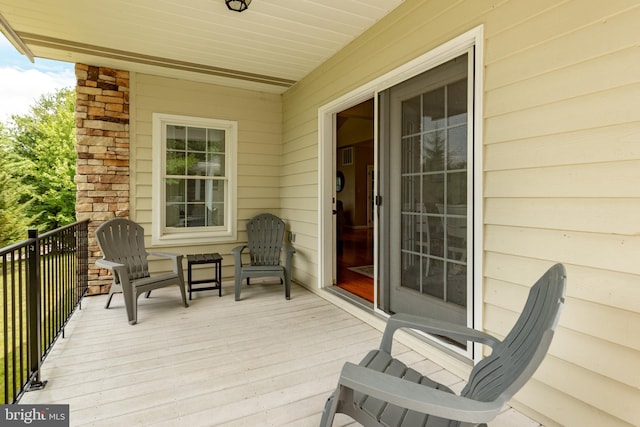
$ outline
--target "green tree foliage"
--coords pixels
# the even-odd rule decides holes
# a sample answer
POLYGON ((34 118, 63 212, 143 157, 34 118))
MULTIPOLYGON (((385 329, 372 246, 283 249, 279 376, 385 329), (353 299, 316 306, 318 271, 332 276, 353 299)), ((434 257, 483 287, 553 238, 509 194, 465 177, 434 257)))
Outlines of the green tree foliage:
POLYGON ((4 191, 10 184, 11 178, 4 171, 0 171, 0 185, 4 189, 0 194, 0 247, 4 247, 10 244, 27 238, 27 233, 30 223, 29 218, 25 216, 25 213, 17 199, 17 192, 11 191, 4 191))
POLYGON ((3 247, 27 237, 27 230, 31 221, 26 215, 25 211, 22 205, 19 201, 19 193, 17 189, 17 183, 8 172, 9 168, 7 159, 8 157, 8 147, 6 146, 5 129, 2 123, 0 123, 0 228, 0 247, 3 247))
MULTIPOLYGON (((7 194, 5 203, 17 204, 21 207, 22 218, 27 218, 31 226, 44 232, 75 221, 76 186, 74 180, 76 167, 74 107, 75 103, 75 92, 71 89, 61 89, 54 93, 41 96, 25 115, 13 115, 0 134, 0 139, 6 153, 2 166, 2 173, 7 176, 13 190, 11 195, 7 194)), ((3 184, 3 192, 5 194, 4 177, 0 176, 0 180, 3 184)))

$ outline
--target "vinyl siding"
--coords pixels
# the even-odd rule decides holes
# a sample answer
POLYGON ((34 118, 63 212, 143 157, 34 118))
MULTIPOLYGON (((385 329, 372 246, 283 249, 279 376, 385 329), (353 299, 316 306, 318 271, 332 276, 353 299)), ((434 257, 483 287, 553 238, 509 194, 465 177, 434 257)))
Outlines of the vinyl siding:
POLYGON ((295 278, 312 287, 317 286, 318 208, 318 108, 478 25, 484 25, 483 121, 484 179, 483 329, 500 337, 509 330, 519 312, 532 281, 553 262, 564 262, 568 271, 567 303, 551 351, 532 380, 516 396, 516 406, 545 425, 591 426, 640 425, 640 283, 640 55, 640 5, 637 1, 599 0, 552 1, 406 0, 401 6, 283 95, 282 211, 297 232, 295 278))
POLYGON ((218 251, 223 257, 223 277, 233 277, 233 258, 229 251, 241 242, 246 242, 244 223, 255 214, 266 211, 279 214, 280 208, 280 182, 282 143, 282 96, 277 95, 141 74, 137 74, 132 77, 133 82, 131 95, 132 117, 131 160, 133 165, 132 170, 131 218, 141 223, 150 241, 152 214, 151 191, 152 185, 152 113, 161 113, 238 121, 237 172, 237 211, 238 237, 237 241, 221 243, 214 246, 207 245, 164 247, 154 249, 185 254, 218 251))

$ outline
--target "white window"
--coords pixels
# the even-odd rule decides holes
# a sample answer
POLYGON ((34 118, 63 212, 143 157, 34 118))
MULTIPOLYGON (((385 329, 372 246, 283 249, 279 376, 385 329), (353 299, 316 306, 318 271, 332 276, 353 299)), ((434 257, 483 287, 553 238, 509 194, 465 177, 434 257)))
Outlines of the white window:
POLYGON ((235 209, 236 183, 237 122, 221 120, 153 113, 153 120, 153 245, 204 243, 236 240, 236 213, 235 209))

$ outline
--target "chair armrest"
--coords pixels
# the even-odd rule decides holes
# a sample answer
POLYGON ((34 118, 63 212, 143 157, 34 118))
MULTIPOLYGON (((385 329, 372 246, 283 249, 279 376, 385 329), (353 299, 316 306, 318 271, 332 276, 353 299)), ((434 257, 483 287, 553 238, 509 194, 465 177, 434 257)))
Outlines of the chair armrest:
POLYGON ((130 286, 128 271, 126 265, 103 259, 99 259, 95 261, 96 266, 107 269, 111 271, 114 278, 114 283, 118 283, 129 290, 130 286))
POLYGON ((235 255, 234 256, 237 254, 241 254, 248 246, 249 245, 241 245, 234 247, 231 251, 231 253, 235 255))
POLYGON ((406 328, 417 330, 427 333, 443 336, 458 340, 478 342, 489 346, 494 349, 501 341, 487 333, 449 322, 435 319, 406 314, 397 314, 390 317, 386 326, 381 343, 380 349, 390 354, 393 340, 393 335, 397 329, 406 328))
POLYGON ((488 402, 477 401, 389 375, 361 366, 347 362, 342 369, 339 384, 351 389, 400 407, 439 417, 473 423, 485 423, 495 418, 502 408, 502 403, 498 401, 488 402))
POLYGON ((127 267, 123 264, 114 262, 103 259, 95 260, 95 264, 99 267, 107 269, 112 271, 119 268, 125 268, 127 267))
POLYGON ((291 270, 292 256, 296 251, 294 247, 293 246, 288 244, 284 244, 283 246, 284 250, 284 257, 285 255, 284 264, 286 271, 287 269, 287 274, 291 274, 291 270))
POLYGON ((247 248, 248 248, 248 245, 240 245, 242 246, 237 246, 232 249, 231 252, 232 253, 234 257, 234 261, 235 265, 241 266, 242 264, 242 258, 241 256, 243 251, 247 248))

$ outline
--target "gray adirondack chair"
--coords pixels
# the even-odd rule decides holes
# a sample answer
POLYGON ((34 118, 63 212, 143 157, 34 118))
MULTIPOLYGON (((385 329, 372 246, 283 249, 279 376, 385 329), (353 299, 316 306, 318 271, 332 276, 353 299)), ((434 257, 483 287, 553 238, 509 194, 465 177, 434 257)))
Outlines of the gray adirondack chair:
POLYGON ((237 246, 232 250, 235 264, 235 300, 239 301, 242 281, 246 279, 248 286, 251 278, 262 277, 279 277, 285 288, 285 297, 289 301, 291 285, 290 281, 292 256, 295 250, 291 245, 284 244, 285 224, 283 220, 272 214, 264 213, 255 216, 246 223, 248 245, 237 246), (242 254, 247 249, 250 257, 250 264, 242 264, 242 254), (284 263, 280 263, 281 253, 284 248, 284 263))
POLYGON ((97 228, 96 233, 98 244, 104 257, 96 261, 97 266, 110 270, 113 276, 113 280, 105 308, 109 308, 114 293, 123 293, 126 310, 129 323, 133 325, 137 323, 137 301, 140 294, 145 293, 148 298, 152 290, 169 286, 178 286, 180 290, 183 306, 188 307, 184 285, 182 265, 182 255, 178 254, 160 252, 148 253, 145 248, 143 227, 130 220, 122 218, 116 218, 106 222, 97 228), (155 256, 171 259, 173 263, 173 272, 150 276, 147 256, 155 256))
POLYGON ((484 425, 498 414, 503 406, 528 380, 543 360, 550 345, 564 300, 566 277, 564 266, 557 263, 545 273, 531 289, 522 313, 510 332, 502 341, 486 333, 461 326, 404 314, 395 315, 390 318, 384 332, 380 348, 369 353, 359 365, 346 362, 341 373, 337 389, 327 402, 322 417, 320 426, 331 426, 336 412, 347 414, 365 426, 467 426, 484 425), (394 332, 400 328, 408 328, 455 339, 478 342, 492 347, 492 353, 473 368, 466 386, 458 396, 452 390, 427 378, 390 356, 394 332))

